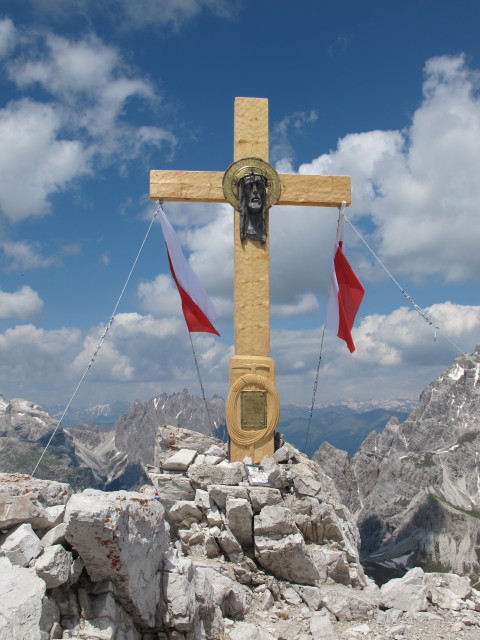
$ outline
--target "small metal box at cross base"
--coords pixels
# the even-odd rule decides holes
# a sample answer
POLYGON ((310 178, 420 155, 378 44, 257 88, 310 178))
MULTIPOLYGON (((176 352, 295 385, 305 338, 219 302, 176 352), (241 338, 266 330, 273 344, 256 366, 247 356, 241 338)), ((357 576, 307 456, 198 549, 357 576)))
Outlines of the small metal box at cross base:
POLYGON ((247 390, 241 392, 241 427, 262 429, 267 427, 267 393, 263 390, 247 390))

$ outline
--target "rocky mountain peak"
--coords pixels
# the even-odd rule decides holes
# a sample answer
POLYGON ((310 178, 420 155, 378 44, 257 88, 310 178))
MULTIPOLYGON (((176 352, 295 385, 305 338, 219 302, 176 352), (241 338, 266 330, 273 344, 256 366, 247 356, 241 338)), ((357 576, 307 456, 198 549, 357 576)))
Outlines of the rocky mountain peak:
POLYGON ((362 537, 362 554, 379 562, 394 562, 399 558, 408 567, 421 564, 480 576, 480 470, 479 465, 480 437, 480 351, 478 345, 474 354, 461 356, 421 393, 419 404, 403 424, 391 419, 381 434, 371 433, 347 465, 333 465, 332 460, 340 460, 341 456, 321 448, 314 457, 342 486, 342 499, 355 513, 362 537))

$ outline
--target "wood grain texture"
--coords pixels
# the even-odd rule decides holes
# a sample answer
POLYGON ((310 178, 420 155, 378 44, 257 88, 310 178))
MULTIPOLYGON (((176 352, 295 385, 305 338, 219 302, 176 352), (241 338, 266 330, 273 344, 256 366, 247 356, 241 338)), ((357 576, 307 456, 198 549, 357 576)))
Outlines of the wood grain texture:
POLYGON ((154 200, 200 202, 226 202, 222 188, 223 172, 191 171, 159 170, 152 170, 150 173, 150 199, 154 200))
MULTIPOLYGON (((222 188, 223 172, 217 172, 158 170, 151 170, 150 175, 150 199, 155 200, 197 202, 226 202, 222 188)), ((284 205, 323 206, 327 207, 340 205, 344 199, 348 206, 351 202, 350 177, 294 174, 280 174, 282 189, 281 196, 277 204, 284 205)))
POLYGON ((277 204, 290 205, 318 206, 327 207, 340 206, 343 200, 347 205, 351 205, 351 181, 349 176, 336 176, 301 174, 280 174, 280 177, 282 189, 280 198, 277 204))
POLYGON ((235 99, 234 118, 234 161, 249 157, 258 157, 268 162, 268 100, 264 98, 252 98, 238 97, 235 99))

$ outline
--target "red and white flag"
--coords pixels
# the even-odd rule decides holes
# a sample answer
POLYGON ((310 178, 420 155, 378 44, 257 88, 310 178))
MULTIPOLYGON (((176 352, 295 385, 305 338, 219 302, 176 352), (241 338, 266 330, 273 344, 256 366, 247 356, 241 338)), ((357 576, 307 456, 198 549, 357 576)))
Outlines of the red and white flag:
POLYGON ((159 206, 160 220, 167 248, 169 262, 171 273, 180 294, 183 312, 189 332, 207 332, 220 335, 212 324, 217 316, 214 306, 200 281, 191 268, 183 253, 179 240, 163 209, 159 206))
POLYGON ((355 318, 363 298, 365 290, 346 258, 342 250, 343 242, 344 220, 343 213, 346 203, 342 203, 339 214, 336 241, 330 276, 330 281, 325 324, 326 328, 333 332, 347 343, 348 348, 351 353, 355 351, 355 346, 351 334, 355 318))

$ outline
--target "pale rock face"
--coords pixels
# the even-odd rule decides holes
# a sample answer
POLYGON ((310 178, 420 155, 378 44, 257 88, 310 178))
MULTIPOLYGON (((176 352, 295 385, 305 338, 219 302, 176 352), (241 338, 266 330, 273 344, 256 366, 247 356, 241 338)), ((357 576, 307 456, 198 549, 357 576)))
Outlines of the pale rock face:
POLYGON ((253 513, 252 508, 248 500, 240 498, 227 498, 226 507, 227 523, 229 528, 235 537, 244 548, 251 548, 253 545, 253 529, 252 525, 253 513))
POLYGON ((172 475, 167 473, 163 474, 151 473, 150 477, 158 493, 159 500, 168 511, 177 500, 194 500, 195 492, 188 478, 179 474, 172 475))
POLYGON ((170 509, 168 513, 169 520, 176 525, 184 527, 187 527, 194 522, 199 522, 202 518, 202 512, 195 504, 195 502, 191 501, 179 500, 170 509))
POLYGON ((303 537, 296 526, 288 509, 278 506, 265 506, 258 516, 254 516, 254 534, 255 556, 260 565, 265 569, 280 578, 301 584, 314 584, 321 577, 310 554, 303 537))
POLYGON ((208 493, 220 510, 225 510, 226 506, 227 497, 233 497, 245 499, 248 499, 248 491, 247 487, 241 486, 232 486, 218 485, 212 482, 212 483, 208 485, 208 493))
POLYGON ((163 469, 169 471, 185 471, 193 462, 197 454, 197 451, 192 449, 181 449, 175 453, 171 456, 165 459, 162 464, 163 469))
POLYGON ((35 561, 34 568, 38 576, 43 579, 48 590, 59 586, 67 582, 70 577, 70 570, 73 560, 72 554, 65 550, 63 546, 57 544, 46 548, 41 556, 35 561))
POLYGON ((318 638, 324 640, 337 640, 338 636, 329 617, 323 612, 316 612, 312 617, 310 623, 310 632, 313 638, 318 638))
POLYGON ((169 626, 174 628, 179 631, 187 632, 193 629, 198 606, 195 597, 194 568, 191 559, 180 558, 174 554, 169 555, 169 563, 167 569, 164 573, 163 586, 166 603, 165 621, 169 626))
POLYGON ((373 618, 379 605, 379 597, 377 592, 368 592, 364 591, 357 592, 344 586, 337 585, 328 587, 326 586, 321 587, 321 604, 329 611, 340 621, 348 621, 368 620, 373 618))
POLYGON ((253 511, 256 513, 260 512, 264 506, 270 506, 282 503, 282 495, 278 489, 266 487, 249 487, 248 492, 253 511))
POLYGON ((62 523, 49 530, 41 539, 41 543, 43 547, 46 547, 58 544, 61 544, 65 542, 66 525, 62 521, 62 523))
POLYGON ((118 597, 128 612, 140 623, 152 626, 155 624, 157 607, 160 601, 160 579, 159 575, 165 550, 166 536, 164 509, 157 500, 147 498, 142 494, 131 492, 115 492, 108 494, 93 490, 87 490, 82 493, 74 495, 68 503, 65 521, 67 526, 66 539, 79 553, 92 580, 111 579, 116 585, 118 597))
POLYGON ((191 481, 203 489, 206 489, 210 484, 231 485, 238 485, 245 477, 245 468, 243 464, 238 462, 230 463, 223 463, 213 466, 206 463, 199 465, 194 465, 189 468, 187 474, 191 481))
POLYGON ((480 414, 480 345, 474 354, 461 356, 437 379, 422 392, 418 405, 402 425, 393 418, 380 434, 373 432, 367 437, 353 458, 325 444, 313 457, 335 481, 342 494, 342 500, 354 513, 362 535, 362 554, 378 563, 408 559, 408 566, 434 563, 447 572, 480 574, 480 560, 477 553, 480 536, 480 496, 478 480, 478 455, 480 440, 479 418, 480 414))
POLYGON ((49 526, 50 519, 44 507, 33 502, 29 495, 12 495, 4 493, 0 495, 0 528, 4 529, 24 523, 28 523, 36 529, 43 529, 49 526))
POLYGON ((30 524, 21 524, 4 534, 0 535, 0 553, 4 555, 14 564, 25 568, 31 561, 39 556, 43 549, 41 542, 33 530, 30 524))
POLYGON ((156 438, 155 455, 155 466, 162 468, 163 461, 180 449, 189 449, 204 454, 211 446, 216 446, 223 451, 222 443, 218 439, 187 429, 167 425, 157 428, 156 438))
POLYGON ((34 503, 47 507, 61 505, 65 505, 73 493, 69 484, 54 481, 42 480, 21 474, 12 474, 0 473, 0 495, 5 494, 15 496, 28 495, 34 503))
POLYGON ((403 578, 394 579, 381 586, 381 599, 382 605, 386 608, 393 608, 411 612, 426 611, 428 603, 427 601, 424 574, 422 568, 416 567, 408 572, 403 578))
POLYGON ((42 630, 40 624, 46 587, 44 581, 37 577, 32 569, 27 569, 12 565, 7 558, 0 558, 0 637, 6 639, 24 638, 30 640, 42 640, 42 630))
POLYGON ((236 620, 242 620, 250 608, 252 597, 249 590, 227 576, 219 573, 212 568, 198 566, 196 570, 199 575, 211 585, 215 604, 221 609, 223 616, 236 620))

